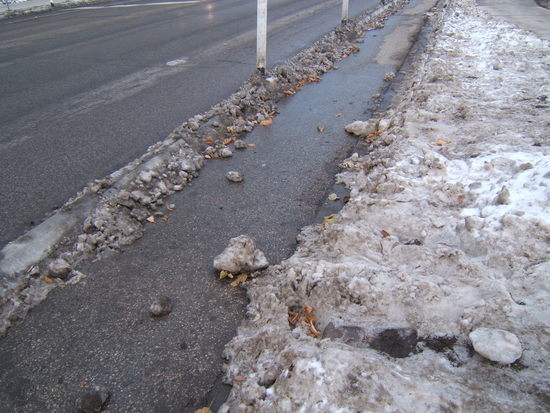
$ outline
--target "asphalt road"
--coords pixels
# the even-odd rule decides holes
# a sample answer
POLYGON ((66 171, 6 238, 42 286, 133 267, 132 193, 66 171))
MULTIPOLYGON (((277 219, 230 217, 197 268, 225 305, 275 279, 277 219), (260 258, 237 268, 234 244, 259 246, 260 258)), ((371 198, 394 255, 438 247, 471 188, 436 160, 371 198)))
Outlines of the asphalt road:
MULTIPOLYGON (((0 21, 0 248, 40 222, 53 210, 62 205, 93 179, 104 177, 142 154, 148 146, 164 138, 177 126, 192 116, 205 111, 236 90, 255 68, 255 3, 249 0, 207 0, 198 2, 187 1, 156 3, 142 1, 103 3, 92 7, 76 8, 0 21)), ((290 57, 338 24, 341 6, 334 0, 271 0, 269 4, 268 65, 290 57)), ((350 12, 352 16, 376 3, 372 0, 351 0, 350 12)))

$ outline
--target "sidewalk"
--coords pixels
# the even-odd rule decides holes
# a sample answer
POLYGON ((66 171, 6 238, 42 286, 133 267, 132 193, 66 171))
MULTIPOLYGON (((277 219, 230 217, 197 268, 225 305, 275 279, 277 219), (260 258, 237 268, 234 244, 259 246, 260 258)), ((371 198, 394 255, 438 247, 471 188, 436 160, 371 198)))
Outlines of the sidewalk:
POLYGON ((477 0, 480 9, 496 17, 496 18, 505 20, 522 28, 533 32, 542 38, 550 41, 550 10, 540 6, 533 0, 477 0))
POLYGON ((84 5, 92 3, 97 3, 97 1, 91 0, 29 0, 25 1, 20 1, 10 4, 9 9, 4 3, 0 4, 0 19, 6 17, 11 14, 14 15, 21 15, 30 13, 48 11, 65 8, 77 5, 84 5))

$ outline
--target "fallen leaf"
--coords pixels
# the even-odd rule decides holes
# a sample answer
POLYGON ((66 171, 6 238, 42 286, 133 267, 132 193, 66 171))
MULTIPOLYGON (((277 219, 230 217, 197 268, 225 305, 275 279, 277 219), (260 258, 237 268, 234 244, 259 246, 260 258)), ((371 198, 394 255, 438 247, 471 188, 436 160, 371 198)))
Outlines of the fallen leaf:
POLYGON ((213 145, 214 143, 215 142, 211 139, 208 139, 204 140, 204 143, 208 145, 213 145))
POLYGON ((154 223, 155 221, 155 217, 153 216, 149 216, 146 220, 151 223, 154 223))
POLYGON ((305 314, 312 314, 313 310, 314 309, 310 306, 304 306, 304 310, 305 314))
POLYGON ((340 199, 335 193, 331 193, 330 195, 329 193, 328 200, 331 201, 336 201, 340 199))
POLYGON ((371 138, 380 136, 383 132, 384 131, 380 130, 375 132, 374 132, 368 135, 367 134, 367 138, 371 138))
POLYGON ((300 314, 296 312, 289 311, 288 314, 288 320, 291 325, 295 326, 298 321, 301 317, 301 314, 300 314))
POLYGON ((196 409, 194 413, 213 413, 211 409, 208 407, 203 407, 205 408, 196 409))
POLYGON ((350 199, 350 196, 346 195, 347 196, 344 196, 342 200, 344 203, 348 203, 350 199))
POLYGON ((245 282, 247 280, 248 276, 248 274, 246 273, 242 273, 238 275, 236 279, 232 282, 229 284, 233 287, 237 287, 240 284, 245 282))
POLYGON ((360 47, 354 45, 354 47, 353 45, 350 49, 350 51, 353 53, 358 53, 360 51, 360 47))
POLYGON ((235 136, 231 136, 233 137, 228 138, 223 141, 223 145, 226 146, 230 144, 236 140, 238 138, 235 136))
POLYGON ((340 117, 343 116, 343 113, 338 113, 337 112, 336 117, 340 117))
POLYGON ((221 270, 219 274, 219 278, 222 279, 223 279, 227 277, 232 279, 234 277, 233 274, 227 271, 223 270, 221 270))
POLYGON ((322 80, 318 77, 313 75, 309 75, 307 79, 310 82, 319 82, 322 80))
POLYGON ((84 388, 86 386, 86 382, 83 381, 79 383, 79 387, 82 388, 84 388))
POLYGON ((385 238, 390 236, 391 234, 384 230, 381 230, 381 235, 385 238))
POLYGON ((43 280, 47 283, 52 284, 50 283, 55 283, 55 280, 51 278, 48 276, 44 276, 43 280))
POLYGON ((457 200, 460 204, 461 203, 464 201, 465 197, 464 195, 461 195, 457 196, 457 200))
POLYGON ((173 211, 175 209, 175 205, 173 204, 171 204, 167 202, 166 205, 166 209, 169 211, 173 211))
POLYGON ((291 96, 295 94, 296 92, 292 90, 288 89, 290 90, 285 90, 283 93, 288 96, 291 96))
POLYGON ((249 147, 254 147, 257 145, 254 143, 250 143, 246 145, 249 147))
POLYGON ((331 214, 323 219, 323 222, 324 226, 327 226, 328 224, 336 222, 338 219, 338 218, 337 214, 331 214))
POLYGON ((171 215, 164 215, 163 214, 162 219, 164 222, 168 222, 171 217, 171 215))
POLYGON ((321 126, 317 126, 317 128, 318 132, 322 133, 325 129, 325 127, 321 126))
POLYGON ((448 141, 442 140, 441 139, 436 142, 436 144, 439 146, 444 146, 449 144, 452 142, 448 141))
POLYGON ((244 377, 238 377, 234 378, 234 381, 237 382, 242 382, 246 381, 246 378, 244 377))
POLYGON ((207 159, 211 159, 211 156, 209 155, 205 155, 204 158, 207 159))
POLYGON ((274 121, 270 118, 266 119, 260 122, 261 125, 264 126, 268 126, 272 124, 273 122, 274 121))

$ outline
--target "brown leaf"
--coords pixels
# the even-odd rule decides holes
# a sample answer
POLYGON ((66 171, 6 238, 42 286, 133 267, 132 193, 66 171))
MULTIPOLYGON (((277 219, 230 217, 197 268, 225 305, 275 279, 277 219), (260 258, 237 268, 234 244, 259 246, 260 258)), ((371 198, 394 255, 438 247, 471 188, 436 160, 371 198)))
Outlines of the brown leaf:
POLYGON ((208 139, 204 140, 204 143, 208 145, 213 145, 214 143, 215 142, 211 139, 208 139))
POLYGON ((343 203, 348 203, 350 199, 350 196, 347 195, 342 198, 343 203))
POLYGON ((325 129, 325 127, 323 126, 319 126, 321 125, 317 126, 317 128, 318 132, 322 133, 325 129))
POLYGON ((84 388, 86 386, 86 382, 83 381, 79 383, 79 387, 82 388, 84 388))
POLYGON ((343 116, 343 113, 338 113, 337 112, 336 117, 340 117, 343 116))
POLYGON ((155 217, 153 216, 149 216, 146 220, 151 223, 154 223, 155 221, 155 217))
POLYGON ((249 147, 254 147, 257 145, 254 143, 250 143, 246 145, 249 147))
POLYGON ((260 122, 261 125, 264 126, 268 126, 272 124, 273 122, 274 121, 270 118, 266 119, 260 122))
POLYGON ((234 281, 230 283, 231 286, 236 287, 240 284, 245 282, 247 280, 248 276, 248 274, 246 273, 240 273, 234 281))
POLYGON ((291 96, 295 94, 296 92, 290 89, 289 90, 285 90, 283 93, 287 96, 291 96))
POLYGON ((367 134, 367 138, 371 138, 380 136, 383 132, 384 131, 380 130, 375 132, 374 132, 368 135, 367 134))
POLYGON ((243 382, 247 380, 245 377, 237 377, 233 379, 235 380, 233 381, 238 382, 243 382))
POLYGON ((444 146, 449 144, 452 142, 448 141, 442 140, 441 139, 436 142, 436 145, 440 146, 444 146))
POLYGON ((305 306, 304 309, 305 314, 312 314, 313 310, 314 309, 310 306, 305 306))
POLYGON ((55 280, 51 278, 48 276, 44 276, 43 280, 47 283, 49 284, 54 283, 55 283, 55 280))
POLYGON ((384 230, 381 230, 381 235, 385 238, 390 236, 391 234, 384 230))
POLYGON ((230 144, 236 140, 238 138, 235 136, 228 138, 223 141, 223 145, 226 146, 230 144))

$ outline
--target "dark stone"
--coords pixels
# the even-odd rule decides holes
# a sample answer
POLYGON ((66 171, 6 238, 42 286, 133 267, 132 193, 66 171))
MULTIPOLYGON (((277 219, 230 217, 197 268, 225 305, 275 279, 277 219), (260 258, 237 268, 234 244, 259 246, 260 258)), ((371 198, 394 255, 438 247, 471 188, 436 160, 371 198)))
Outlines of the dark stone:
POLYGON ((437 352, 442 352, 453 348, 457 341, 457 338, 454 336, 442 335, 444 336, 431 336, 423 337, 422 340, 427 347, 437 352))
POLYGON ((347 326, 335 327, 332 322, 329 322, 323 331, 322 338, 337 339, 342 341, 347 344, 352 344, 357 345, 364 344, 364 331, 360 327, 352 326, 347 326))
POLYGON ((385 353, 393 357, 400 358, 408 357, 412 353, 416 352, 416 346, 418 342, 418 336, 416 330, 409 328, 396 328, 394 329, 387 329, 380 332, 369 341, 369 346, 372 348, 385 353))
POLYGON ((77 412, 90 413, 99 413, 104 410, 111 396, 110 392, 106 389, 97 385, 94 390, 86 392, 79 397, 76 402, 76 408, 77 412))

